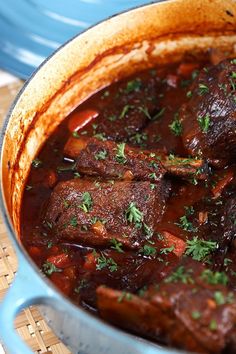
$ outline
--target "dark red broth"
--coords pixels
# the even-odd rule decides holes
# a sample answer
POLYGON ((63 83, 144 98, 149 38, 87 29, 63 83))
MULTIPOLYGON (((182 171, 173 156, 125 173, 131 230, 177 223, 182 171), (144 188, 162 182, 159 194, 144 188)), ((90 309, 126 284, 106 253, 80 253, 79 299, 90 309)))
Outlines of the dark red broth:
MULTIPOLYGON (((219 234, 223 227, 224 204, 235 194, 235 176, 236 168, 234 164, 227 164, 223 167, 215 167, 210 163, 207 167, 207 175, 201 179, 193 173, 183 177, 168 172, 165 178, 165 204, 164 211, 155 227, 154 234, 138 247, 127 247, 115 238, 106 247, 99 243, 95 246, 88 241, 80 242, 80 237, 60 236, 58 230, 45 216, 53 190, 59 182, 75 179, 99 185, 105 177, 78 172, 75 159, 65 154, 64 147, 70 137, 79 140, 94 137, 101 142, 107 139, 146 151, 162 151, 172 162, 178 156, 186 159, 192 159, 182 141, 182 128, 179 112, 181 106, 191 98, 191 85, 203 67, 210 63, 193 61, 164 66, 139 73, 127 79, 113 84, 90 98, 69 115, 46 142, 37 158, 32 163, 32 167, 25 188, 22 206, 21 229, 22 242, 30 255, 37 265, 63 293, 75 303, 93 312, 100 313, 100 308, 97 304, 96 289, 101 285, 117 290, 121 290, 123 295, 118 300, 122 303, 122 297, 141 296, 148 289, 159 286, 181 262, 199 262, 212 272, 216 272, 227 277, 229 291, 234 291, 236 284, 236 266, 233 262, 236 254, 233 240, 228 246, 219 240, 219 234), (81 124, 84 120, 88 123, 81 128, 81 124), (201 245, 198 240, 204 240, 201 245)), ((92 228, 94 232, 102 233, 106 223, 95 218, 92 228)), ((127 329, 158 341, 159 337, 127 325, 127 329)), ((107 152, 101 149, 96 161, 105 161, 107 152)), ((78 224, 75 217, 70 219, 70 227, 74 230, 78 224)), ((89 200, 82 205, 84 213, 89 213, 89 200)), ((116 184, 116 177, 106 179, 107 183, 116 184)), ((136 217, 126 210, 125 219, 136 217)), ((109 320, 107 313, 101 308, 101 315, 109 320)), ((111 321, 123 327, 121 320, 111 321)), ((87 224, 83 226, 86 233, 88 228, 87 224)), ((125 179, 129 182, 128 173, 125 179)), ((174 339, 171 344, 177 345, 174 339)), ((195 317, 199 316, 196 309, 195 317)), ((156 187, 151 183, 151 189, 156 187)))

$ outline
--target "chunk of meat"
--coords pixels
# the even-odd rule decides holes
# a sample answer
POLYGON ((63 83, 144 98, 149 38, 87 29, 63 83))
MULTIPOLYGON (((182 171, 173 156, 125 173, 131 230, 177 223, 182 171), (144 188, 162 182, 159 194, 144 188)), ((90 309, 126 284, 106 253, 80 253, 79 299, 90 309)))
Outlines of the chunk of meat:
POLYGON ((174 268, 178 259, 174 254, 162 255, 162 257, 141 257, 141 255, 136 252, 128 251, 120 253, 112 249, 106 249, 102 251, 98 250, 94 252, 86 255, 84 266, 80 268, 80 278, 86 278, 87 285, 85 289, 81 290, 80 295, 82 300, 86 303, 96 308, 96 290, 99 285, 104 284, 109 287, 119 290, 124 290, 132 293, 140 290, 146 289, 151 283, 158 283, 174 268))
POLYGON ((77 171, 90 175, 95 175, 102 176, 106 178, 134 179, 141 180, 148 180, 154 183, 160 180, 164 173, 187 178, 194 177, 197 179, 206 179, 207 173, 207 167, 204 161, 199 159, 186 158, 182 158, 172 155, 166 156, 163 151, 150 151, 132 147, 126 144, 118 144, 112 141, 101 141, 95 138, 84 138, 76 139, 71 137, 65 145, 64 150, 66 155, 77 160, 77 171))
POLYGON ((202 265, 198 262, 190 262, 193 267, 189 265, 184 266, 180 266, 163 281, 159 287, 151 287, 141 298, 135 295, 115 291, 111 289, 100 287, 97 290, 99 312, 103 318, 116 324, 143 335, 188 351, 203 353, 221 353, 223 349, 227 347, 231 341, 234 332, 236 328, 236 306, 234 294, 228 290, 226 286, 217 284, 211 284, 205 275, 206 271, 202 265))
POLYGON ((213 165, 220 166, 225 166, 236 157, 236 65, 235 60, 225 60, 220 63, 207 69, 203 69, 199 75, 195 80, 191 88, 191 97, 187 103, 183 105, 180 111, 180 120, 182 121, 183 131, 182 139, 185 146, 191 155, 196 156, 201 156, 209 160, 213 165))
POLYGON ((120 85, 119 92, 113 95, 106 96, 106 102, 110 103, 105 109, 101 109, 100 114, 101 120, 98 121, 97 133, 103 134, 110 139, 118 141, 123 141, 143 129, 152 118, 161 110, 161 106, 157 106, 158 86, 158 80, 153 78, 145 79, 136 78, 120 85))
POLYGON ((113 178, 126 179, 129 173, 129 179, 144 180, 148 180, 153 182, 160 181, 165 171, 160 161, 140 152, 138 149, 132 149, 124 143, 119 144, 112 141, 101 141, 95 138, 89 139, 78 139, 78 149, 76 155, 74 152, 76 142, 69 140, 65 147, 64 151, 71 157, 76 158, 77 162, 76 167, 78 171, 89 175, 93 175, 108 178, 113 178))
POLYGON ((163 213, 165 206, 163 187, 160 181, 153 190, 151 182, 116 182, 112 181, 104 182, 99 182, 79 179, 75 179, 64 182, 60 182, 55 188, 50 198, 45 217, 45 223, 51 227, 59 239, 75 240, 82 244, 90 246, 103 246, 110 245, 111 240, 114 238, 120 242, 127 248, 137 248, 152 235, 155 228, 163 213), (99 221, 104 225, 103 232, 93 226, 99 221))

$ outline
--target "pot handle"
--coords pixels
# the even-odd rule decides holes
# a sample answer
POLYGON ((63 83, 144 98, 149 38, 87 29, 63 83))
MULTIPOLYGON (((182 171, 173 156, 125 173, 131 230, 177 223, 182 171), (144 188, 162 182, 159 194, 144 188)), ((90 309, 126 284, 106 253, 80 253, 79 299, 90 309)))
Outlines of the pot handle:
POLYGON ((9 354, 31 354, 33 353, 20 337, 14 328, 14 321, 17 315, 22 309, 34 304, 44 303, 48 302, 50 298, 55 298, 55 294, 51 290, 44 282, 36 273, 32 276, 34 271, 25 258, 18 253, 18 260, 19 268, 14 280, 0 305, 0 336, 9 354))

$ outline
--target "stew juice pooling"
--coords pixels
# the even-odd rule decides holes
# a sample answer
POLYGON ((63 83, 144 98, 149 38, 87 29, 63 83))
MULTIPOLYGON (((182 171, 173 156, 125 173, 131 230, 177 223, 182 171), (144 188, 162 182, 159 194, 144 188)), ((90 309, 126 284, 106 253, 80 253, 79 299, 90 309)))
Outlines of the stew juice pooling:
POLYGON ((236 305, 235 298, 236 280, 235 247, 234 240, 236 229, 236 168, 234 164, 236 141, 236 59, 227 59, 213 66, 210 57, 209 62, 188 61, 143 72, 114 84, 93 96, 71 113, 48 140, 39 155, 32 163, 32 168, 26 184, 22 208, 22 241, 30 255, 44 274, 67 296, 75 303, 124 329, 161 343, 196 352, 213 353, 236 351, 236 305))

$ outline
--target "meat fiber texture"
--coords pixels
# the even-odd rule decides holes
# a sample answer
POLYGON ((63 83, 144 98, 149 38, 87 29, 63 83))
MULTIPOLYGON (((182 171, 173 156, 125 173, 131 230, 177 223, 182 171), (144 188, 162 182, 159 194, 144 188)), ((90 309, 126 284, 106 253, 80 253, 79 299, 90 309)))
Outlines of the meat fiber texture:
POLYGON ((185 146, 190 154, 194 156, 200 156, 209 160, 209 162, 216 166, 225 166, 236 157, 236 60, 225 60, 218 64, 218 65, 203 69, 195 80, 190 89, 190 95, 191 97, 187 103, 183 105, 180 111, 180 120, 182 121, 183 129, 182 139, 185 146))
POLYGON ((55 188, 50 198, 45 218, 46 222, 51 224, 59 239, 74 240, 82 244, 90 246, 105 246, 110 245, 110 241, 114 238, 120 242, 127 248, 136 249, 151 236, 164 211, 164 195, 162 192, 162 183, 156 184, 154 190, 151 183, 147 181, 134 182, 118 181, 98 182, 89 180, 75 179, 64 182, 60 182, 55 188), (140 216, 137 223, 134 218, 129 220, 129 208, 133 206, 140 211, 140 216), (85 195, 90 198, 90 207, 84 206, 85 195))

